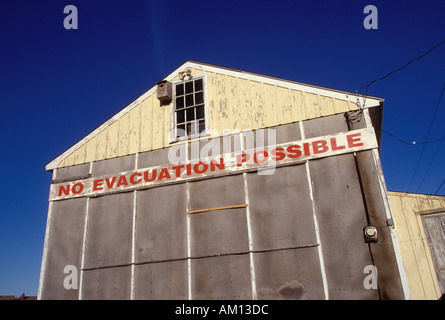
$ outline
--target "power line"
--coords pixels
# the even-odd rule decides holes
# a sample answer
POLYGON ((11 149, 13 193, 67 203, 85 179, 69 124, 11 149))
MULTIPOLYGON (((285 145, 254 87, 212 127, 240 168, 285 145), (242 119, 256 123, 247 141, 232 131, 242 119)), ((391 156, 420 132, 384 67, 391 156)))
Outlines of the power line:
POLYGON ((406 144, 407 145, 413 146, 426 144, 438 142, 445 140, 445 132, 444 135, 440 139, 425 141, 421 142, 417 142, 415 141, 409 142, 400 138, 393 134, 380 128, 376 127, 374 128, 388 135, 402 143, 406 144))
POLYGON ((444 179, 438 188, 435 193, 435 195, 437 195, 439 191, 445 182, 445 177, 444 179))
POLYGON ((442 141, 445 136, 445 132, 444 132, 440 141, 439 145, 437 147, 433 156, 425 173, 417 190, 417 192, 418 192, 422 185, 433 163, 441 145, 442 141))
MULTIPOLYGON (((445 86, 445 81, 442 87, 438 102, 434 113, 433 118, 430 124, 428 131, 427 136, 425 141, 428 142, 428 139, 433 125, 442 96, 445 86)), ((421 152, 415 169, 409 185, 407 191, 409 191, 413 182, 414 178, 416 174, 422 157, 425 149, 426 144, 423 144, 423 147, 421 152)))
POLYGON ((399 68, 392 71, 386 75, 382 77, 372 81, 369 83, 363 86, 358 89, 358 93, 359 91, 360 93, 362 88, 366 88, 366 95, 370 85, 376 82, 384 79, 388 77, 396 72, 401 70, 403 69, 412 63, 420 59, 444 43, 445 43, 445 40, 443 40, 421 55, 415 58, 399 68))

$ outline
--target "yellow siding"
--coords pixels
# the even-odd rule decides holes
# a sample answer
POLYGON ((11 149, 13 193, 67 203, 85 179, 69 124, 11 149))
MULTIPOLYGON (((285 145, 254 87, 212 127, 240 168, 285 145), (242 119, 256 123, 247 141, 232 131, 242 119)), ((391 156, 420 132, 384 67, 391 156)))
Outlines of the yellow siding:
POLYGON ((96 159, 98 160, 102 160, 107 158, 108 152, 108 137, 109 127, 106 128, 106 129, 101 132, 97 135, 95 140, 96 146, 96 159))
POLYGON ((239 82, 239 95, 241 112, 240 113, 241 116, 239 122, 239 129, 242 131, 247 130, 254 127, 254 116, 253 112, 252 93, 250 80, 240 79, 239 82))
POLYGON ((141 143, 140 141, 141 146, 141 150, 150 150, 154 149, 153 146, 152 117, 153 111, 153 105, 154 95, 153 95, 141 102, 141 143))
MULTIPOLYGON (((212 129, 217 130, 220 126, 221 118, 225 115, 221 115, 220 113, 213 111, 218 108, 219 110, 219 101, 217 98, 217 88, 216 75, 213 73, 208 73, 207 83, 208 85, 207 91, 208 97, 209 109, 208 107, 209 113, 209 120, 212 125, 212 129)), ((218 135, 222 135, 222 132, 218 131, 218 135)))
POLYGON ((124 115, 118 120, 119 122, 118 143, 118 155, 121 156, 128 155, 129 153, 129 137, 130 129, 129 131, 130 125, 129 118, 130 112, 124 115))
POLYGON ((233 120, 226 124, 229 126, 225 129, 231 130, 239 128, 240 124, 242 120, 242 116, 241 103, 239 93, 239 86, 240 82, 238 78, 230 76, 228 78, 228 91, 227 89, 228 95, 227 94, 228 107, 229 119, 233 120))
POLYGON ((416 300, 431 299, 437 299, 441 294, 428 243, 424 230, 422 221, 419 213, 425 211, 444 207, 445 203, 445 197, 405 193, 389 192, 388 194, 392 213, 401 248, 404 264, 410 288, 412 299, 416 300))
MULTIPOLYGON (((207 93, 209 128, 218 135, 222 135, 225 129, 232 130, 252 130, 345 112, 351 110, 357 109, 357 105, 345 100, 339 100, 332 97, 292 89, 273 84, 258 81, 214 72, 206 72, 207 78, 207 93)), ((58 166, 62 167, 163 148, 170 146, 171 114, 171 106, 161 106, 155 92, 125 112, 117 119, 109 124, 90 139, 60 162, 58 166)), ((191 68, 192 75, 203 75, 203 70, 191 68)), ((179 74, 170 80, 179 80, 179 74)))
POLYGON ((133 154, 139 152, 140 150, 141 135, 140 137, 141 130, 141 110, 142 108, 140 103, 136 107, 129 112, 129 154, 133 154))
POLYGON ((113 158, 119 156, 118 152, 119 132, 119 121, 116 121, 110 125, 108 129, 109 129, 108 134, 108 141, 107 146, 108 144, 107 152, 108 150, 107 157, 108 158, 113 158))

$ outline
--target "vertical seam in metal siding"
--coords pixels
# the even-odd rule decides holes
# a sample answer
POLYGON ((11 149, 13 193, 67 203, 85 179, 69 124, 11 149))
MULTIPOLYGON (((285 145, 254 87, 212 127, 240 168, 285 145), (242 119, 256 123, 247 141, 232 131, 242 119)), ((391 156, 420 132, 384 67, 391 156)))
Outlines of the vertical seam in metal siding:
MULTIPOLYGON (((190 215, 186 214, 186 221, 187 243, 187 258, 188 256, 187 263, 188 285, 188 300, 192 300, 192 284, 191 257, 191 223, 190 219, 191 219, 190 215)), ((189 182, 186 182, 186 212, 190 211, 190 191, 189 182)), ((188 145, 186 144, 185 152, 186 154, 186 163, 189 158, 188 149, 188 145)))
MULTIPOLYGON (((393 227, 389 227, 390 232, 392 240, 393 247, 396 258, 397 263, 401 282, 404 293, 405 299, 411 299, 409 284, 403 264, 403 260, 400 246, 397 235, 393 227)), ((380 190, 384 205, 387 217, 387 219, 392 219, 392 215, 388 198, 386 187, 377 149, 372 149, 373 160, 376 168, 379 185, 380 190)), ((369 109, 365 108, 363 112, 365 123, 367 128, 373 128, 369 113, 369 109)))
MULTIPOLYGON (((79 287, 78 300, 82 300, 83 279, 83 275, 84 271, 83 270, 85 266, 85 251, 86 247, 87 227, 88 223, 89 207, 90 198, 88 196, 86 199, 85 218, 83 236, 82 247, 81 262, 81 266, 79 283, 79 287)), ((93 162, 90 162, 89 171, 90 176, 92 172, 92 170, 93 162)))
MULTIPOLYGON (((191 260, 191 224, 190 219, 191 219, 190 215, 186 214, 186 219, 187 224, 186 228, 187 232, 187 253, 188 259, 187 258, 188 279, 188 300, 192 300, 192 283, 191 260)), ((186 182, 186 212, 190 211, 190 195, 189 182, 186 182)))
POLYGON ((247 204, 246 211, 248 238, 249 252, 250 268, 251 282, 252 298, 253 300, 257 300, 256 278, 253 251, 252 233, 251 224, 249 204, 248 188, 247 179, 247 174, 245 171, 243 174, 245 202, 247 204))
MULTIPOLYGON (((312 212, 314 224, 316 239, 319 245, 318 245, 317 249, 319 257, 320 265, 320 270, 322 278, 325 300, 329 300, 329 293, 328 284, 325 267, 321 241, 319 228, 318 221, 316 214, 316 209, 314 199, 312 178, 311 177, 309 165, 309 161, 307 159, 305 162, 305 166, 309 191, 312 207, 312 212)), ((301 134, 301 138, 303 141, 305 137, 303 125, 303 121, 299 121, 300 132, 301 134)))
MULTIPOLYGON (((133 211, 132 232, 132 245, 131 262, 131 266, 130 287, 130 300, 134 300, 134 287, 135 259, 135 241, 136 225, 137 195, 137 191, 136 189, 133 193, 133 211)), ((135 153, 135 170, 139 169, 138 168, 138 159, 139 153, 135 153)))
MULTIPOLYGON (((247 174, 245 171, 243 174, 243 180, 245 199, 245 203, 247 204, 246 211, 246 218, 248 235, 249 255, 251 281, 252 299, 257 300, 256 277, 255 272, 255 268, 253 252, 253 243, 251 223, 250 215, 249 202, 248 189, 247 178, 247 174)), ((243 133, 239 133, 240 142, 240 146, 241 150, 246 150, 245 141, 243 137, 243 133)))

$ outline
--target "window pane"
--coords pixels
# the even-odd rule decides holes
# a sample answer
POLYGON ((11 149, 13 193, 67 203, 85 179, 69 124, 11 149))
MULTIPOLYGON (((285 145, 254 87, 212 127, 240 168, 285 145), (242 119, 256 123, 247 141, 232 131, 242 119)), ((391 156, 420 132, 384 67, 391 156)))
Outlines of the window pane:
POLYGON ((184 88, 183 84, 180 84, 176 85, 176 94, 177 96, 185 94, 184 93, 184 88))
POLYGON ((201 79, 199 79, 195 81, 195 92, 198 91, 204 90, 203 89, 203 80, 201 79))
POLYGON ((199 129, 198 127, 199 133, 202 133, 205 129, 205 122, 206 121, 203 120, 199 121, 199 129))
POLYGON ((195 96, 195 104, 200 104, 204 103, 203 96, 203 92, 198 92, 200 93, 196 93, 195 96))
POLYGON ((196 119, 200 119, 204 118, 204 106, 198 106, 196 109, 196 119))
POLYGON ((193 91, 193 81, 189 81, 191 82, 187 82, 185 85, 185 93, 192 93, 193 91))
POLYGON ((190 95, 186 95, 186 107, 192 106, 194 105, 193 100, 193 94, 188 94, 190 95))
POLYGON ((178 124, 181 123, 185 122, 184 111, 185 110, 181 110, 176 112, 177 114, 177 122, 178 124))
POLYGON ((195 119, 194 108, 191 108, 186 110, 187 114, 186 113, 187 119, 187 121, 190 121, 195 119))
POLYGON ((180 109, 184 107, 184 97, 177 97, 176 100, 176 109, 180 109))
POLYGON ((183 125, 178 125, 177 128, 177 137, 181 137, 186 135, 185 126, 185 124, 181 124, 183 125))
POLYGON ((187 123, 187 135, 189 135, 193 134, 192 131, 192 123, 187 123))

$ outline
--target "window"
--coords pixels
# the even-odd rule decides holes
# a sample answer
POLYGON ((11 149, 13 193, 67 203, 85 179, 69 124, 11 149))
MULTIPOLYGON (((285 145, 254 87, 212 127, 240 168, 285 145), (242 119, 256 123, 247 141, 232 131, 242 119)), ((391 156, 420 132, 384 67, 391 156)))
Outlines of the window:
POLYGON ((205 112, 204 83, 203 78, 198 78, 196 79, 182 81, 174 84, 174 116, 176 139, 179 139, 185 137, 189 137, 197 135, 205 131, 205 112))

